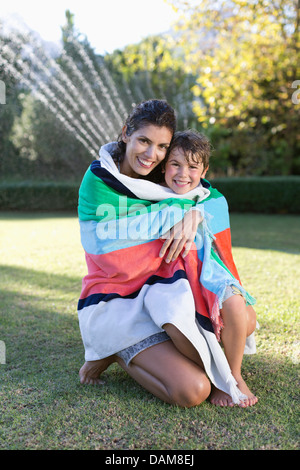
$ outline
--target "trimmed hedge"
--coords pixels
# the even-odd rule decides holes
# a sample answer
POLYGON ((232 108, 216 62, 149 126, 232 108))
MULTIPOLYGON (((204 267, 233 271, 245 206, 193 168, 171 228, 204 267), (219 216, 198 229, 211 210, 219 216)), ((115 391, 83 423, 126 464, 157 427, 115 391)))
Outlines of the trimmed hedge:
POLYGON ((261 213, 294 214, 300 213, 300 176, 290 176, 282 177, 245 177, 219 178, 211 181, 212 186, 218 189, 226 198, 228 202, 230 212, 248 212, 261 213))
MULTIPOLYGON (((212 186, 217 188, 227 199, 230 212, 243 212, 300 214, 300 176, 290 176, 288 177, 262 177, 240 178, 220 178, 211 180, 212 186)), ((78 195, 79 183, 51 182, 21 182, 17 183, 0 183, 0 210, 5 211, 17 210, 20 211, 77 211, 78 195)))
POLYGON ((19 182, 17 183, 0 183, 0 210, 5 211, 9 210, 28 211, 77 211, 79 183, 55 182, 19 182))

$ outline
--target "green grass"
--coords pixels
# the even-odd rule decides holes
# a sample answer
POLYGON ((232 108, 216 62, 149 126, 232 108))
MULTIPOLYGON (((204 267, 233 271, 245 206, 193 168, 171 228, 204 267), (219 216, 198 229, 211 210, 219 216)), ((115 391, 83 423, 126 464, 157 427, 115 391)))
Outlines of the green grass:
POLYGON ((257 335, 257 355, 244 357, 243 372, 249 385, 259 398, 258 404, 248 409, 215 407, 207 402, 193 409, 183 409, 162 403, 135 383, 115 364, 104 373, 106 384, 102 387, 81 386, 78 379, 78 371, 83 361, 84 353, 78 326, 76 307, 81 287, 81 281, 86 269, 80 242, 77 217, 65 215, 1 213, 0 220, 1 283, 0 288, 0 339, 6 344, 6 364, 0 364, 0 449, 108 449, 112 450, 143 449, 215 450, 280 449, 298 449, 299 409, 299 328, 299 247, 300 231, 298 218, 293 216, 241 215, 235 214, 231 217, 234 256, 244 285, 257 299, 256 309, 260 326, 257 335))

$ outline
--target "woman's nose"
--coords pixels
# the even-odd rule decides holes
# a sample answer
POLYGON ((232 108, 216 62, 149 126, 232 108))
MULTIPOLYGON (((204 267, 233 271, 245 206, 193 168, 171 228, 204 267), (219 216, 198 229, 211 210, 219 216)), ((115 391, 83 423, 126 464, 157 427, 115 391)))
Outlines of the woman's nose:
POLYGON ((155 157, 156 153, 156 149, 154 145, 149 145, 145 153, 148 158, 151 158, 155 157))

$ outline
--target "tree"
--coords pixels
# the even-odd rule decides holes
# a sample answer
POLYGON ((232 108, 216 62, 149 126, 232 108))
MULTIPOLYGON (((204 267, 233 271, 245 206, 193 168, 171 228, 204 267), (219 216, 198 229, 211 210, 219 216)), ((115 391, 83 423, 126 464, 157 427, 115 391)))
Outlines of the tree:
MULTIPOLYGON (((45 44, 33 33, 15 35, 10 48, 2 49, 1 58, 9 69, 9 81, 16 83, 21 111, 17 114, 13 112, 6 139, 23 161, 22 168, 28 167, 31 175, 49 179, 58 177, 79 178, 93 158, 97 157, 100 146, 115 137, 123 122, 120 113, 123 105, 118 100, 114 87, 102 66, 103 58, 95 54, 86 37, 76 30, 72 13, 66 11, 66 23, 62 28, 62 49, 58 55, 48 51, 45 44), (21 93, 20 85, 25 86, 26 92, 21 93)), ((12 159, 6 150, 5 155, 6 160, 12 159)))
POLYGON ((299 57, 299 48, 300 0, 203 0, 195 5, 192 1, 172 1, 173 6, 182 10, 185 15, 177 27, 181 31, 180 44, 185 50, 186 63, 198 77, 193 88, 195 97, 193 109, 203 128, 210 132, 213 124, 213 135, 219 135, 217 130, 225 128, 217 144, 221 143, 223 152, 230 137, 231 148, 227 156, 227 162, 237 173, 282 173, 286 174, 299 173, 300 167, 300 146, 298 126, 300 105, 292 99, 294 93, 293 84, 300 78, 299 57))
POLYGON ((20 49, 17 48, 15 59, 9 61, 5 54, 6 49, 10 47, 12 40, 4 34, 0 23, 0 47, 1 51, 0 58, 0 79, 3 85, 4 83, 5 103, 0 103, 0 175, 2 176, 6 174, 12 175, 12 162, 15 157, 18 157, 18 150, 11 141, 10 137, 14 121, 16 115, 20 115, 22 111, 22 105, 19 96, 23 90, 14 76, 11 72, 9 67, 14 67, 18 70, 18 60, 20 56, 20 49))
POLYGON ((160 36, 150 36, 143 40, 139 43, 127 46, 122 50, 116 50, 111 55, 106 55, 104 59, 115 82, 118 83, 118 88, 128 93, 124 98, 130 104, 153 98, 165 99, 176 109, 178 117, 178 123, 179 127, 184 127, 191 126, 195 118, 191 105, 193 96, 191 89, 196 77, 186 71, 184 67, 184 60, 181 49, 177 47, 175 38, 170 35, 164 35, 160 36))

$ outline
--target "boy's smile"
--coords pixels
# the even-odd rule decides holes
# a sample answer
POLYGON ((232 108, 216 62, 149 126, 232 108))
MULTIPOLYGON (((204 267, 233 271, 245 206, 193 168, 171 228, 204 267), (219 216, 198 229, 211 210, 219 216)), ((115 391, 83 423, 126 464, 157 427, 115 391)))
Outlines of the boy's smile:
POLYGON ((198 186, 201 178, 205 176, 207 169, 204 169, 202 162, 196 162, 191 158, 187 159, 182 149, 180 148, 173 148, 165 166, 165 181, 168 187, 178 194, 184 194, 198 186))

